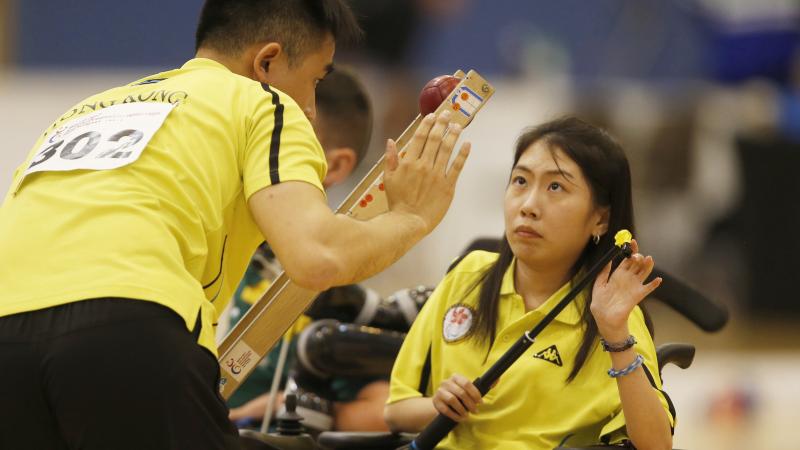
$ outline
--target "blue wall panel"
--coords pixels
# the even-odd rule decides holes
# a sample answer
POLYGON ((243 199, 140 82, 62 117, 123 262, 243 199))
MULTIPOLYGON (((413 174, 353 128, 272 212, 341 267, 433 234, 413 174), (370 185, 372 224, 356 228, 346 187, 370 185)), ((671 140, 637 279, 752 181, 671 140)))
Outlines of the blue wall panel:
POLYGON ((139 1, 91 0, 20 0, 18 4, 19 16, 17 44, 17 61, 20 65, 30 67, 75 66, 81 67, 136 66, 171 67, 175 66, 192 57, 194 45, 194 30, 203 0, 143 0, 139 1))

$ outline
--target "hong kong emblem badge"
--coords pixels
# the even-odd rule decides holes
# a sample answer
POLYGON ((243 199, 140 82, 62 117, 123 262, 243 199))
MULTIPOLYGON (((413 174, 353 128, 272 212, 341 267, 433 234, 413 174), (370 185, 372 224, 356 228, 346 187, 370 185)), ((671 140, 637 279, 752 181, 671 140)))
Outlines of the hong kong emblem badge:
POLYGON ((446 312, 443 323, 443 339, 448 343, 456 342, 467 336, 471 330, 475 313, 471 307, 463 304, 457 304, 450 307, 446 312))

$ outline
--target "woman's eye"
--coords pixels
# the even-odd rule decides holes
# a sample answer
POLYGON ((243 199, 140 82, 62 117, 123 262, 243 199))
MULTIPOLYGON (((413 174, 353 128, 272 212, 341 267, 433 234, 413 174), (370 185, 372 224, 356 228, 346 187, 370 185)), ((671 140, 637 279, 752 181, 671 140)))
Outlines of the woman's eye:
POLYGON ((523 185, 527 182, 526 181, 523 176, 517 176, 512 179, 512 183, 518 185, 523 185))
POLYGON ((557 182, 552 182, 548 185, 548 189, 552 191, 557 191, 562 189, 562 186, 557 182))

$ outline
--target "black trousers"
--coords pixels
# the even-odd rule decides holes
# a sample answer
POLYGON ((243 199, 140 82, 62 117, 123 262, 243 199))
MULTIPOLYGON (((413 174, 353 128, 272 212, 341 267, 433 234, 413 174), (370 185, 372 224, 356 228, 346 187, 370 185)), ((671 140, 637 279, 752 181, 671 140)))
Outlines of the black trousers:
POLYGON ((218 392, 219 366, 213 355, 196 343, 199 323, 194 334, 187 331, 182 318, 169 309, 152 302, 126 299, 93 299, 0 318, 0 450, 197 450, 238 449, 238 433, 227 418, 228 409, 218 392))

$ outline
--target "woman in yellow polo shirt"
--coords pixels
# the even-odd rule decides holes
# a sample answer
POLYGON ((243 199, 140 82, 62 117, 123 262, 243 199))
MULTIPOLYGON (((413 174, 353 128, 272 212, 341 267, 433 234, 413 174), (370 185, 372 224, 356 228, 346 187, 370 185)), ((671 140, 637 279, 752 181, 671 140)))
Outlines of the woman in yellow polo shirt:
POLYGON ((654 264, 652 257, 639 254, 634 240, 634 255, 612 271, 610 265, 543 330, 532 346, 513 364, 483 398, 470 380, 482 375, 526 330, 530 330, 564 295, 587 268, 592 266, 613 244, 614 234, 621 229, 634 229, 629 165, 622 148, 602 130, 575 118, 563 118, 525 131, 517 142, 514 164, 504 198, 505 234, 499 254, 479 251, 468 254, 444 278, 418 316, 404 343, 392 372, 390 397, 384 415, 393 431, 420 432, 439 412, 460 423, 436 448, 551 449, 560 445, 572 447, 629 440, 639 449, 671 449, 675 413, 668 395, 662 391, 653 342, 638 303, 660 285, 661 278, 646 282, 654 264))

